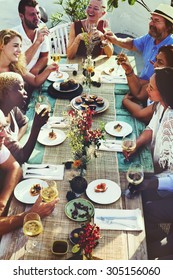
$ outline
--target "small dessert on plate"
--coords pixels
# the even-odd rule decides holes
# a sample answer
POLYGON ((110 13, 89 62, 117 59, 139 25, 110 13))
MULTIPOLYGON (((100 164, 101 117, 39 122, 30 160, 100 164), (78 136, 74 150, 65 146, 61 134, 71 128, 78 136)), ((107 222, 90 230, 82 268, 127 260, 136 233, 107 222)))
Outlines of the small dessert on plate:
POLYGON ((86 110, 90 107, 86 104, 81 104, 81 108, 82 110, 86 110))
POLYGON ((56 133, 53 131, 53 128, 51 132, 50 131, 48 136, 50 140, 55 140, 57 137, 56 133))
POLYGON ((89 99, 90 98, 95 100, 97 97, 97 95, 89 95, 89 99))
POLYGON ((100 107, 104 105, 104 101, 102 97, 97 97, 96 100, 96 104, 100 107))
POLYGON ((85 104, 90 105, 88 104, 93 104, 94 103, 94 99, 90 98, 85 98, 85 104))
POLYGON ((60 85, 60 90, 67 91, 68 90, 72 90, 76 88, 77 86, 77 84, 75 80, 71 79, 64 82, 61 82, 60 85))
POLYGON ((40 184, 37 184, 33 185, 30 189, 30 193, 32 196, 36 196, 40 194, 41 188, 40 184))
POLYGON ((118 123, 118 125, 117 123, 114 127, 114 129, 119 132, 122 130, 122 125, 118 123))
POLYGON ((101 183, 97 185, 94 189, 95 192, 105 192, 107 190, 106 183, 101 183))

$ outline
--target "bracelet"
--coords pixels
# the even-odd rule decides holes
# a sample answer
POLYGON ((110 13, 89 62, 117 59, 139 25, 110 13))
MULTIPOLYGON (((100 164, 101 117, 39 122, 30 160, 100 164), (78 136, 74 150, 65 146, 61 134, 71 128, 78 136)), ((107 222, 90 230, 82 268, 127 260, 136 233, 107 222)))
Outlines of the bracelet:
POLYGON ((133 68, 130 73, 125 73, 126 76, 129 77, 133 75, 134 73, 133 68))

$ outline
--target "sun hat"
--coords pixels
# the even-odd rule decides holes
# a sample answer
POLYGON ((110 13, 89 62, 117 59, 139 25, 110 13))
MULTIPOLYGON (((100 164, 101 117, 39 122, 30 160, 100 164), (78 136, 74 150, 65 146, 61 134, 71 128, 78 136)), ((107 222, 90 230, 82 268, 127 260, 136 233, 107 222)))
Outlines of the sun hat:
POLYGON ((173 7, 167 4, 161 4, 152 12, 150 13, 152 14, 161 16, 166 19, 172 23, 173 23, 173 7))

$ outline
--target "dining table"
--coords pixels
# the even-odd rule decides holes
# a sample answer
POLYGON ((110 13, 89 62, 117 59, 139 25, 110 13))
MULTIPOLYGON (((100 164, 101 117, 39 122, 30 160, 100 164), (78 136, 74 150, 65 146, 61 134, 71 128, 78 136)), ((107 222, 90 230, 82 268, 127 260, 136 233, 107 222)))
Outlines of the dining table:
MULTIPOLYGON (((0 260, 65 260, 72 259, 74 256, 72 249, 74 245, 69 238, 71 232, 85 223, 71 218, 65 211, 68 201, 66 197, 68 191, 71 191, 70 185, 70 181, 75 175, 76 170, 65 168, 65 162, 72 160, 72 154, 68 137, 63 142, 57 145, 44 145, 38 142, 37 143, 28 163, 33 164, 43 164, 64 165, 64 175, 62 180, 56 180, 59 196, 59 200, 52 214, 42 219, 43 229, 42 233, 33 237, 24 236, 22 228, 13 231, 2 236, 0 243, 0 260), (52 252, 52 245, 55 240, 64 240, 68 242, 68 250, 66 254, 62 255, 57 255, 52 252)), ((99 203, 89 198, 85 191, 80 198, 91 202, 95 210, 97 209, 114 211, 115 209, 124 210, 133 210, 138 209, 141 214, 141 218, 142 226, 141 230, 121 230, 106 228, 101 228, 101 237, 98 244, 92 253, 100 260, 147 260, 147 252, 146 237, 141 195, 140 194, 132 199, 130 199, 123 195, 123 191, 127 188, 128 183, 126 177, 126 163, 121 163, 121 169, 119 169, 118 154, 121 152, 101 150, 97 149, 96 153, 97 157, 92 158, 87 166, 86 172, 84 176, 87 181, 88 185, 95 180, 100 179, 105 180, 109 180, 117 184, 121 190, 121 194, 118 199, 110 203, 99 203)), ((112 121, 116 121, 117 115, 116 108, 116 95, 115 86, 117 87, 119 83, 111 82, 104 82, 101 75, 105 74, 104 70, 116 66, 116 56, 108 57, 102 55, 94 59, 95 63, 95 74, 92 79, 100 83, 101 87, 91 86, 91 93, 101 97, 105 100, 107 105, 105 109, 93 116, 93 127, 98 128, 101 122, 105 124, 112 121)), ((64 116, 64 112, 72 109, 72 100, 65 98, 53 97, 48 93, 53 81, 46 80, 41 89, 41 94, 48 96, 51 104, 51 116, 64 116)), ((83 87, 82 93, 85 89, 82 83, 84 76, 83 77, 82 58, 77 58, 70 60, 63 58, 60 63, 77 64, 79 69, 74 73, 73 67, 68 73, 70 79, 73 79, 83 87)), ((13 196, 10 203, 8 215, 14 215, 27 210, 33 205, 31 204, 23 203, 13 196)), ((40 88, 35 90, 29 104, 27 114, 30 120, 28 132, 31 128, 34 112, 34 105, 35 99, 40 93, 40 88)), ((130 56, 129 59, 136 72, 136 64, 134 56, 130 56)), ((106 139, 114 141, 116 137, 106 133, 106 139)), ((69 127, 61 128, 66 134, 69 127)), ((148 168, 144 166, 144 171, 148 172, 148 168)), ((150 171, 152 168, 152 160, 150 163, 150 171)), ((90 220, 94 223, 94 217, 90 220)))

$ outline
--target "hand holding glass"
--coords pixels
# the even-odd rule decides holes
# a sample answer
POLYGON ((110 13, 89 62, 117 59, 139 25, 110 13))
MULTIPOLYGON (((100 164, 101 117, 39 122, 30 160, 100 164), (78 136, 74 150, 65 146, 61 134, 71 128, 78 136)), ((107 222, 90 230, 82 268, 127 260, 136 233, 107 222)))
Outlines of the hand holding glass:
POLYGON ((42 96, 42 94, 40 97, 39 95, 35 105, 35 110, 38 115, 45 107, 46 111, 50 112, 51 110, 51 104, 49 102, 47 97, 46 96, 42 96))
POLYGON ((125 192, 125 195, 129 198, 131 198, 135 196, 138 192, 138 185, 142 182, 144 178, 144 174, 143 167, 141 164, 137 163, 132 163, 129 168, 126 175, 127 180, 129 183, 128 188, 125 192))
POLYGON ((128 160, 128 154, 129 154, 135 150, 136 146, 136 135, 133 133, 132 133, 128 135, 123 137, 122 142, 122 149, 123 153, 127 160, 128 160))
MULTIPOLYGON (((110 23, 108 19, 107 19, 103 21, 103 27, 104 33, 109 32, 107 31, 111 31, 110 23)), ((105 40, 102 40, 102 43, 103 47, 107 45, 108 44, 108 40, 107 39, 103 39, 105 40)))

